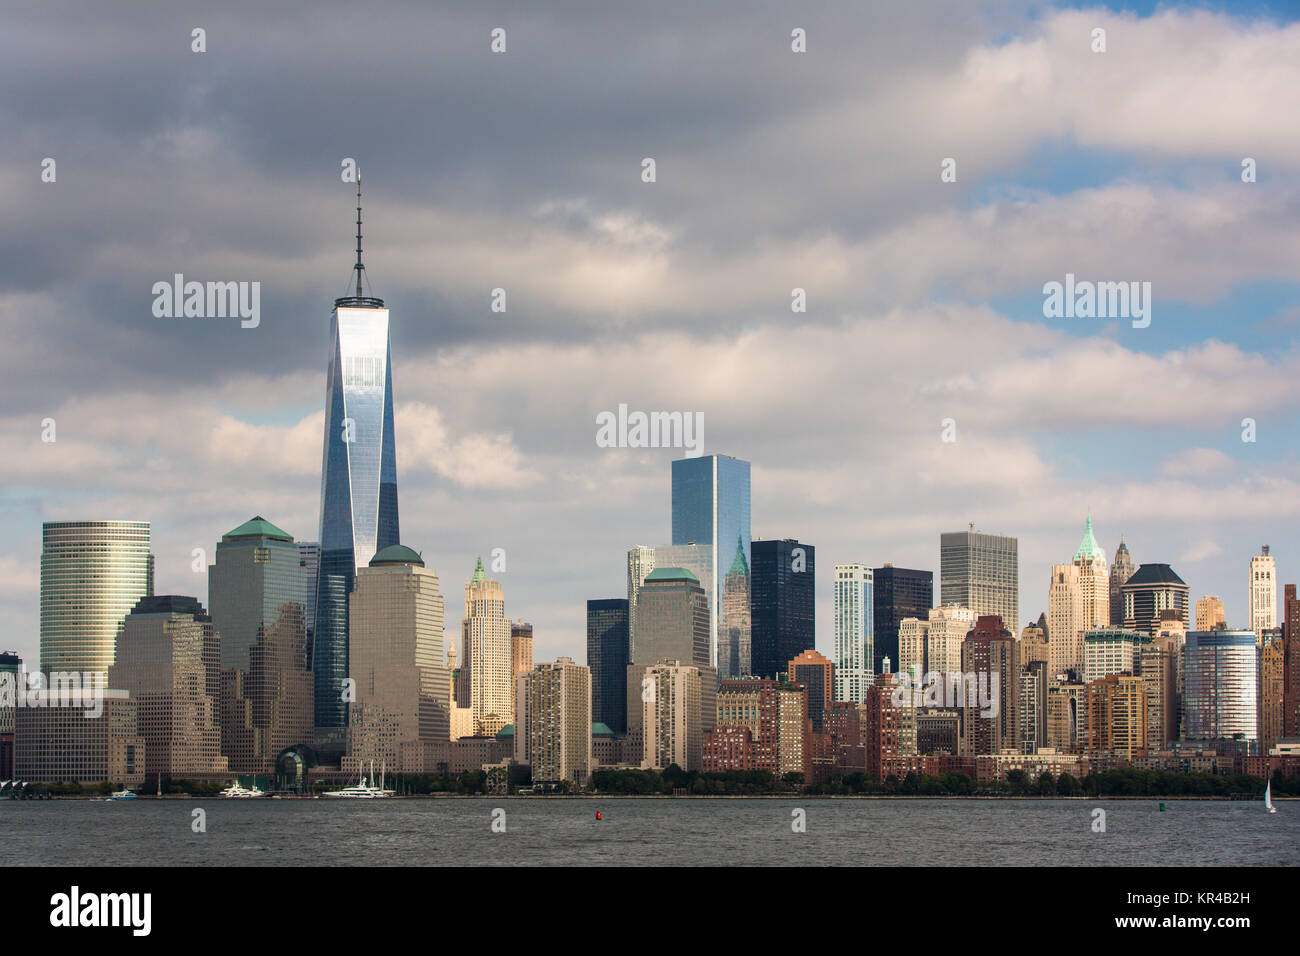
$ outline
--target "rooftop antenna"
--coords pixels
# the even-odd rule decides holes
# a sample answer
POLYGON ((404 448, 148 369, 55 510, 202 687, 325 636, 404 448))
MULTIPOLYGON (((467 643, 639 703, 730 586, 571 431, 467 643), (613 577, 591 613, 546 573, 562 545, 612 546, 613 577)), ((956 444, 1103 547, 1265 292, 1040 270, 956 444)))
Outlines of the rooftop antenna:
POLYGON ((362 261, 362 239, 361 174, 358 166, 357 177, 357 232, 356 236, 357 242, 357 260, 355 265, 356 275, 356 298, 362 298, 362 279, 364 268, 362 261))

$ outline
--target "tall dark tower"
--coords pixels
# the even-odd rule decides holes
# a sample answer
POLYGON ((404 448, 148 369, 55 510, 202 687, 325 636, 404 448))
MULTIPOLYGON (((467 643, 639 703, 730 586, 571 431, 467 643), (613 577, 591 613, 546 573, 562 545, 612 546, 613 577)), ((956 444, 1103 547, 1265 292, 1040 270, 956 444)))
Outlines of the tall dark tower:
POLYGON ((356 295, 336 299, 331 316, 331 349, 327 375, 321 497, 320 550, 312 660, 317 740, 328 750, 342 747, 348 714, 343 682, 348 675, 348 602, 358 566, 365 567, 377 552, 399 542, 389 315, 382 299, 362 295, 361 180, 358 172, 356 295))

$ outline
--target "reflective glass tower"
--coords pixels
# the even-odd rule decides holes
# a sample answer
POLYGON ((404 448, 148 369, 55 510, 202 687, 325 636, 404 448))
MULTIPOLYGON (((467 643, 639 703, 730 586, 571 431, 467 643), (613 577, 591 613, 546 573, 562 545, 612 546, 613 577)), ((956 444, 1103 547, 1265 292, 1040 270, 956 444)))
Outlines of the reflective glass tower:
MULTIPOLYGON (((750 462, 728 456, 713 455, 672 461, 672 545, 698 544, 707 547, 710 555, 711 579, 705 592, 710 595, 711 639, 711 662, 719 667, 719 644, 743 642, 748 648, 751 640, 748 601, 748 569, 750 562, 750 462), (719 597, 723 595, 728 569, 732 568, 737 550, 743 556, 746 571, 744 585, 746 593, 743 603, 738 593, 733 604, 737 612, 730 621, 719 597)), ((724 654, 722 664, 732 665, 731 655, 724 654)), ((750 654, 746 651, 740 658, 747 661, 750 654)))
POLYGON ((348 675, 348 601, 358 566, 365 567, 378 551, 399 543, 399 529, 388 311, 382 299, 362 295, 360 178, 358 174, 356 295, 336 299, 331 319, 331 348, 327 377, 323 453, 319 558, 312 656, 315 699, 315 721, 321 742, 341 743, 348 716, 342 682, 348 675))

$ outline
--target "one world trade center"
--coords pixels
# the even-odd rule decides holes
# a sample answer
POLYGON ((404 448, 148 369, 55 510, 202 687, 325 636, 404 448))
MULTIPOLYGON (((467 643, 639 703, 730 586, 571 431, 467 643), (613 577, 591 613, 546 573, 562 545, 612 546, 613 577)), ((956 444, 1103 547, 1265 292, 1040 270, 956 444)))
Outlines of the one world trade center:
POLYGON ((332 343, 327 375, 321 497, 320 550, 312 660, 317 738, 325 750, 342 749, 348 713, 344 682, 349 673, 348 606, 358 566, 366 566, 377 551, 399 542, 389 315, 382 299, 362 295, 361 220, 361 187, 358 173, 356 295, 335 299, 331 320, 332 343))

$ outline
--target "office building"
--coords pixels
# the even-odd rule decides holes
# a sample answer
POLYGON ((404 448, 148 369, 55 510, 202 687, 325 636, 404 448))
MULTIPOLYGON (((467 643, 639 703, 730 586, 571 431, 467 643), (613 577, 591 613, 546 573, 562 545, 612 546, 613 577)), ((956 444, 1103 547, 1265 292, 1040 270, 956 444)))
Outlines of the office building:
POLYGON ((219 641, 220 679, 219 699, 222 751, 235 773, 272 774, 279 753, 292 745, 312 741, 314 721, 312 674, 307 665, 307 610, 315 601, 314 579, 303 563, 303 553, 290 535, 258 515, 224 535, 217 545, 215 563, 208 568, 209 608, 219 641))
POLYGON ((219 641, 211 618, 196 598, 170 595, 142 597, 124 620, 117 641, 116 661, 107 672, 108 687, 126 691, 136 706, 138 735, 145 743, 145 772, 151 777, 158 775, 183 778, 228 772, 229 763, 221 750, 222 741, 219 723, 219 641))
MULTIPOLYGON (((103 691, 102 706, 97 713, 76 705, 68 705, 16 708, 15 720, 13 778, 34 783, 65 783, 96 784, 107 780, 115 788, 140 788, 146 779, 147 745, 138 730, 136 701, 131 699, 127 691, 109 688, 103 691)), ((157 779, 152 771, 148 777, 157 779)))
POLYGON ((872 569, 873 585, 873 673, 882 673, 884 660, 887 656, 894 663, 897 670, 902 670, 900 663, 899 632, 901 623, 905 618, 924 618, 933 606, 933 572, 929 571, 894 567, 890 562, 881 567, 872 569))
POLYGON ((806 650, 788 662, 787 674, 789 683, 803 685, 806 690, 808 716, 813 731, 819 733, 823 731, 823 718, 833 701, 834 673, 833 662, 814 650, 806 650))
POLYGON ((1148 747, 1147 736, 1148 703, 1142 678, 1131 675, 1111 674, 1086 684, 1087 697, 1085 731, 1080 743, 1081 749, 1091 755, 1104 755, 1130 760, 1145 753, 1148 747))
POLYGON ((615 734, 621 736, 627 733, 627 690, 626 685, 630 643, 629 618, 629 602, 626 598, 587 600, 587 660, 590 671, 592 699, 592 722, 606 725, 615 734))
POLYGON ((962 752, 967 755, 995 754, 1004 749, 1014 749, 1018 746, 1017 735, 1016 704, 1019 667, 1016 658, 1016 640, 998 616, 985 615, 978 618, 961 647, 961 673, 975 677, 975 689, 967 687, 961 706, 962 752), (976 692, 976 700, 971 699, 971 690, 976 692))
POLYGON ((429 774, 450 762, 450 686, 445 665, 444 636, 444 604, 436 571, 426 567, 420 555, 408 547, 396 544, 379 551, 357 575, 350 603, 350 670, 355 696, 347 732, 347 754, 341 768, 350 773, 365 773, 372 766, 402 773, 429 774))
POLYGON ((751 619, 752 675, 764 678, 775 678, 780 674, 788 661, 815 646, 815 546, 788 539, 751 541, 750 614, 751 619))
POLYGON ((627 552, 627 598, 629 609, 629 632, 633 630, 635 615, 635 608, 641 583, 656 566, 656 549, 651 546, 638 545, 627 552))
POLYGON ((1225 605, 1221 599, 1214 595, 1205 595, 1196 602, 1195 618, 1196 630, 1203 631, 1218 629, 1226 627, 1225 605))
POLYGON ((1104 628, 1084 632, 1084 655, 1082 678, 1085 683, 1090 683, 1110 674, 1125 673, 1131 675, 1135 674, 1141 646, 1151 641, 1152 637, 1144 632, 1113 628, 1104 628))
POLYGON ((1142 565, 1122 587, 1124 606, 1123 628, 1130 630, 1141 630, 1153 635, 1162 621, 1161 612, 1168 610, 1174 611, 1178 620, 1188 623, 1189 597, 1188 587, 1168 564, 1149 563, 1142 565))
POLYGON ((389 313, 382 299, 363 295, 362 280, 360 181, 358 177, 356 295, 335 299, 330 321, 331 343, 327 373, 321 485, 320 548, 311 660, 314 674, 314 709, 319 741, 330 750, 340 747, 348 721, 343 682, 349 673, 348 603, 358 568, 365 566, 376 553, 400 542, 394 425, 389 313))
MULTIPOLYGON (((672 545, 700 544, 708 550, 711 580, 705 589, 709 597, 711 645, 709 663, 717 668, 728 662, 719 661, 719 645, 735 632, 734 643, 749 645, 748 623, 734 618, 729 620, 718 597, 723 594, 726 576, 734 566, 733 556, 739 548, 748 568, 750 552, 750 463, 724 454, 673 460, 671 481, 672 545)), ((657 555, 657 567, 668 566, 657 555)), ((748 617, 748 601, 744 601, 745 616, 748 617)), ((741 603, 738 599, 733 605, 739 610, 741 603)))
POLYGON ((1135 566, 1122 536, 1111 566, 1109 586, 1110 614, 1109 621, 1112 626, 1122 626, 1124 619, 1124 604, 1122 587, 1136 570, 1135 566))
POLYGON ((465 616, 462 622, 462 643, 463 647, 462 682, 468 687, 469 705, 472 709, 477 734, 493 736, 505 726, 514 722, 514 688, 511 625, 505 614, 503 590, 499 582, 486 579, 480 556, 473 574, 465 589, 465 616))
POLYGON ((1018 540, 1014 537, 976 532, 972 528, 968 531, 941 534, 940 573, 940 603, 944 605, 955 604, 969 608, 976 616, 1000 616, 1004 622, 1019 623, 1018 584, 1018 540))
POLYGON ((516 677, 531 670, 533 666, 533 627, 531 623, 519 620, 511 623, 511 658, 512 662, 511 681, 516 677))
POLYGON ((867 689, 872 679, 874 608, 872 570, 862 563, 835 565, 834 574, 835 653, 835 700, 864 703, 867 689))
POLYGON ((1271 556, 1269 545, 1263 545, 1260 554, 1252 557, 1250 563, 1250 578, 1249 601, 1250 627, 1257 635, 1257 646, 1262 645, 1262 632, 1277 626, 1277 575, 1275 559, 1271 556))
POLYGON ((1227 629, 1206 632, 1194 631, 1188 633, 1184 650, 1185 690, 1183 705, 1183 738, 1190 741, 1238 740, 1257 747, 1259 738, 1258 725, 1259 674, 1255 632, 1227 629))
POLYGON ((703 730, 701 718, 701 696, 702 682, 699 668, 673 659, 647 666, 644 672, 645 685, 641 697, 641 725, 643 736, 643 768, 659 770, 675 765, 686 771, 701 770, 703 765, 703 730))
POLYGON ((141 598, 153 595, 153 560, 150 551, 150 524, 143 521, 60 521, 43 523, 40 583, 40 669, 46 672, 105 672, 114 661, 115 642, 121 622, 141 598))
POLYGON ((690 571, 682 568, 660 566, 647 577, 641 586, 626 687, 629 733, 640 733, 646 668, 667 661, 678 661, 698 668, 700 672, 701 725, 704 730, 712 729, 717 685, 716 671, 710 664, 710 620, 704 590, 698 578, 690 571))
POLYGON ((1107 627, 1110 623, 1110 578, 1104 553, 1096 543, 1089 514, 1086 520, 1084 535, 1071 564, 1053 566, 1049 597, 1048 620, 1048 648, 1050 672, 1054 675, 1070 671, 1081 673, 1084 667, 1084 632, 1107 627))

